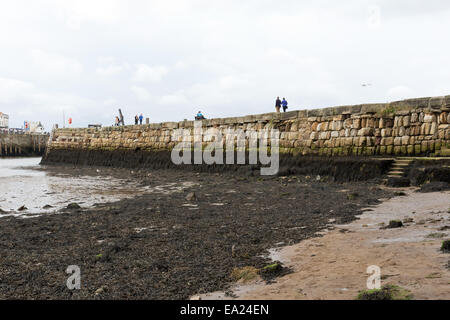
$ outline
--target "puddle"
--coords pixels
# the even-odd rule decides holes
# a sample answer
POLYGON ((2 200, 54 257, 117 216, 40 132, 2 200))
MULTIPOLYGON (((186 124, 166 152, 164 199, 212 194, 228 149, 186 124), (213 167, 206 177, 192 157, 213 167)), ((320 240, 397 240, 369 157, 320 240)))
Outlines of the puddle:
POLYGON ((196 184, 191 182, 173 183, 156 186, 141 186, 137 183, 129 180, 103 176, 74 176, 66 174, 60 174, 45 170, 39 165, 41 158, 15 158, 13 159, 0 159, 0 218, 11 216, 28 218, 35 217, 37 213, 50 213, 55 212, 65 207, 70 203, 77 203, 83 208, 91 207, 95 204, 108 203, 130 198, 147 193, 155 193, 168 194, 180 191, 196 184), (28 209, 24 211, 17 212, 23 205, 28 209))

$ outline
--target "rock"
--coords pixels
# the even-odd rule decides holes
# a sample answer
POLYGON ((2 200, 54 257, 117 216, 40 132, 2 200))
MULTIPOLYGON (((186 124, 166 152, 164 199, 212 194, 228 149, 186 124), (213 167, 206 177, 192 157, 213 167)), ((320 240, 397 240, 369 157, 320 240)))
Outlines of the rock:
POLYGON ((399 228, 403 227, 403 225, 402 221, 398 220, 392 220, 388 223, 390 224, 384 228, 391 229, 399 228))
POLYGON ((50 205, 46 205, 42 208, 45 210, 52 208, 54 207, 50 205))
POLYGON ((186 200, 189 201, 193 201, 197 200, 196 194, 193 192, 189 193, 186 197, 186 200))
POLYGON ((192 301, 198 301, 202 300, 200 296, 198 295, 194 295, 196 296, 193 296, 189 299, 192 301))
POLYGON ((261 271, 262 274, 270 275, 274 275, 279 273, 282 269, 282 267, 280 263, 273 263, 275 264, 268 265, 264 267, 261 271))
POLYGON ((95 296, 97 296, 105 292, 105 288, 103 287, 101 287, 95 291, 95 296))
POLYGON ((76 203, 72 203, 68 205, 67 208, 68 209, 72 210, 81 209, 81 207, 76 203))
POLYGON ((29 209, 24 205, 22 206, 19 208, 18 207, 18 211, 24 211, 29 209))
POLYGON ((417 192, 425 193, 443 191, 450 190, 450 184, 446 182, 438 181, 434 182, 431 182, 424 185, 420 188, 417 192))
POLYGON ((450 240, 446 240, 442 243, 441 250, 442 252, 446 253, 450 253, 450 240))
POLYGON ((409 187, 411 183, 409 179, 408 178, 400 177, 391 177, 387 180, 386 184, 387 186, 399 188, 404 187, 409 187))

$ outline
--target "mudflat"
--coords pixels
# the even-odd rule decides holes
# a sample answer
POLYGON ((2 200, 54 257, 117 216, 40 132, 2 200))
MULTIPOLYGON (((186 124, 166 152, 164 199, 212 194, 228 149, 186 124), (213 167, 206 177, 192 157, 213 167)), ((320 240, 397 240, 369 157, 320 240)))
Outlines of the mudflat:
POLYGON ((392 197, 393 191, 380 188, 377 181, 337 183, 323 177, 270 177, 246 176, 230 173, 198 173, 173 169, 159 170, 139 170, 65 166, 51 169, 72 175, 92 175, 107 179, 112 176, 137 183, 136 197, 115 202, 59 211, 55 213, 42 213, 38 218, 0 217, 0 299, 187 299, 193 295, 230 289, 232 269, 249 266, 261 268, 272 262, 267 255, 269 249, 297 244, 303 240, 314 237, 325 228, 334 229, 330 224, 347 224, 363 213, 362 209, 379 204, 380 200, 392 197), (81 290, 69 290, 65 284, 69 276, 65 271, 69 265, 79 265, 81 273, 81 290))

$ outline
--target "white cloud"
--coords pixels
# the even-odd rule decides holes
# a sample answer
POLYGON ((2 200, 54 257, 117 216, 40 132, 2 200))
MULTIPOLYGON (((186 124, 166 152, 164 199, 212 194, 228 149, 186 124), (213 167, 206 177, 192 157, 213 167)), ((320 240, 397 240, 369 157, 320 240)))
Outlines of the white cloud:
POLYGON ((401 100, 414 97, 414 91, 410 88, 406 86, 400 85, 402 86, 397 86, 390 89, 388 91, 387 95, 389 100, 392 101, 401 100))
POLYGON ((104 101, 103 104, 103 105, 108 106, 114 106, 118 104, 117 100, 115 99, 108 99, 104 101))
POLYGON ((14 79, 4 78, 0 78, 0 103, 5 104, 14 104, 20 101, 25 96, 33 92, 35 89, 34 85, 30 83, 14 79))
POLYGON ((287 98, 292 109, 386 101, 412 97, 450 94, 450 44, 443 40, 443 30, 450 29, 450 2, 446 0, 349 0, 340 2, 329 0, 312 1, 238 0, 218 1, 196 0, 149 1, 101 0, 96 1, 82 0, 16 0, 3 2, 0 12, 0 109, 9 111, 13 119, 33 116, 51 125, 59 119, 63 107, 85 125, 94 122, 112 123, 118 106, 122 106, 126 117, 147 110, 152 121, 180 120, 191 117, 200 108, 211 118, 273 111, 273 98, 279 95, 287 98), (372 87, 362 87, 361 83, 371 83, 372 87), (158 112, 166 106, 171 112, 158 112))
POLYGON ((98 67, 95 72, 99 75, 104 76, 111 76, 119 74, 123 71, 124 67, 123 66, 115 65, 111 65, 103 67, 98 67))
POLYGON ((164 76, 168 74, 168 69, 164 66, 159 66, 151 67, 145 64, 140 64, 136 66, 137 69, 134 75, 133 80, 137 82, 151 82, 156 83, 161 81, 164 76))
POLYGON ((31 51, 31 55, 33 63, 33 68, 42 73, 46 76, 67 77, 77 76, 83 72, 83 67, 81 63, 76 59, 67 57, 56 53, 51 53, 36 49, 31 51))
POLYGON ((167 105, 184 106, 190 103, 189 102, 189 101, 184 94, 185 93, 174 93, 176 94, 171 94, 162 96, 158 101, 159 104, 163 105, 167 105))
POLYGON ((152 96, 147 89, 142 87, 136 86, 132 86, 131 89, 132 92, 136 95, 137 99, 143 102, 147 102, 152 100, 152 96))

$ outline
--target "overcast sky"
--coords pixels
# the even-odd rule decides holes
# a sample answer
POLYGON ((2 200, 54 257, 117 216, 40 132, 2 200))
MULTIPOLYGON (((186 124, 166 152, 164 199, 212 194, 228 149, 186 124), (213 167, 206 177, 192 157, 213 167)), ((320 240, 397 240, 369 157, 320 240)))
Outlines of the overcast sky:
POLYGON ((129 124, 138 112, 155 122, 191 119, 199 109, 209 118, 273 112, 275 96, 286 97, 291 109, 318 108, 340 105, 390 101, 412 97, 450 95, 450 0, 318 0, 310 1, 292 0, 188 0, 125 1, 117 0, 17 0, 0 2, 0 110, 10 115, 10 127, 21 127, 24 120, 35 121, 40 119, 48 130, 55 122, 62 126, 63 110, 67 118, 72 117, 76 127, 93 123, 112 124, 120 106, 129 124))

